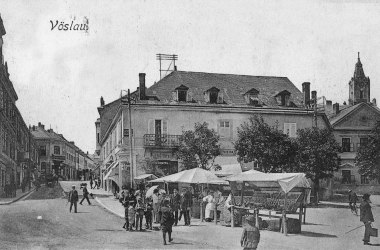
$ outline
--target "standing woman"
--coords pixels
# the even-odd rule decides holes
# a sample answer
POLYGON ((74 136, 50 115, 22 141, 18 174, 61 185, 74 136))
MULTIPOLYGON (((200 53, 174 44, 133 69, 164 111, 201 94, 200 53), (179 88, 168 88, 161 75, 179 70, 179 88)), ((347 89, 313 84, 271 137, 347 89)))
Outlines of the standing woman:
POLYGON ((214 211, 215 205, 215 201, 214 196, 212 191, 209 191, 209 194, 205 197, 203 198, 203 202, 207 202, 206 208, 205 211, 205 218, 206 222, 211 222, 213 219, 212 212, 214 211))
POLYGON ((158 216, 159 210, 159 190, 157 189, 156 188, 153 192, 152 198, 153 206, 153 212, 154 218, 153 218, 155 223, 160 223, 158 216))

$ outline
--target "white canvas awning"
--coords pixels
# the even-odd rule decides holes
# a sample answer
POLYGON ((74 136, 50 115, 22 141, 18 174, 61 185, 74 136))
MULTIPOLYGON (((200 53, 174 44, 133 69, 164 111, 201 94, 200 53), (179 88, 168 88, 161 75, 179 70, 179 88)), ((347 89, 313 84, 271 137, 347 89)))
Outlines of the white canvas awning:
POLYGON ((193 168, 195 169, 186 170, 167 176, 154 180, 148 182, 153 182, 157 183, 158 182, 178 183, 182 183, 207 184, 227 184, 227 182, 219 178, 214 174, 207 170, 206 170, 199 168, 193 168))
POLYGON ((263 173, 255 170, 251 170, 246 172, 228 177, 226 179, 231 182, 252 182, 255 186, 260 187, 274 187, 279 186, 286 194, 290 191, 295 187, 310 188, 310 184, 306 178, 306 175, 303 173, 263 173))
POLYGON ((114 168, 116 168, 119 164, 119 162, 114 162, 108 167, 108 171, 104 178, 104 180, 105 180, 110 177, 111 174, 114 168))

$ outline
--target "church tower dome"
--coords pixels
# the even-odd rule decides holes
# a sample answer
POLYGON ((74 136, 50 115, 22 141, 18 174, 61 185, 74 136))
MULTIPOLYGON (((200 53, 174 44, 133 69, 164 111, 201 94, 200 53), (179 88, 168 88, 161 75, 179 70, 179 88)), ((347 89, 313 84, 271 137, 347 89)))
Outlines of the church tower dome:
POLYGON ((360 59, 360 54, 358 51, 358 60, 355 66, 354 74, 349 83, 349 103, 350 105, 354 105, 358 103, 365 102, 369 103, 370 101, 370 81, 369 77, 366 77, 364 73, 363 66, 360 59))

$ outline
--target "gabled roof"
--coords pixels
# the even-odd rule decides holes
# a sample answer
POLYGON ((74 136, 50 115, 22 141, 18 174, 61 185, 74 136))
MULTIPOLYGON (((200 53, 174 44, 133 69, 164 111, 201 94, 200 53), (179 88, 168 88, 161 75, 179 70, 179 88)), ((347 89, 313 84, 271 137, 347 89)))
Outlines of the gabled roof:
POLYGON ((366 107, 365 106, 369 107, 379 114, 380 116, 380 110, 376 107, 370 104, 363 102, 352 106, 348 106, 340 111, 338 114, 333 114, 328 117, 331 125, 333 126, 336 125, 343 119, 354 112, 362 107, 366 107))
POLYGON ((204 96, 204 92, 214 87, 220 89, 220 91, 224 93, 224 100, 226 104, 233 105, 247 105, 244 96, 246 93, 254 88, 261 94, 259 96, 260 102, 265 103, 269 107, 276 107, 280 108, 274 96, 280 92, 286 90, 291 93, 290 100, 299 107, 303 106, 302 104, 303 96, 301 91, 286 77, 260 76, 225 74, 182 71, 174 71, 147 89, 147 95, 155 95, 162 102, 170 102, 172 98, 172 92, 179 86, 183 85, 187 86, 192 94, 194 100, 198 103, 205 103, 204 96))

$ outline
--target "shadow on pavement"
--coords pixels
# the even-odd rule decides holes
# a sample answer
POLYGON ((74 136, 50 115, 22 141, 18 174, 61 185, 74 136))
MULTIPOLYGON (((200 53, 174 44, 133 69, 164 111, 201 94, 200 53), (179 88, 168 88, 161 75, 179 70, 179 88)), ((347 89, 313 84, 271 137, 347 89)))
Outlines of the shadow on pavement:
POLYGON ((124 231, 126 230, 118 229, 95 229, 95 231, 104 231, 109 232, 107 231, 112 232, 116 232, 121 231, 119 232, 124 231))
POLYGON ((167 245, 194 245, 192 243, 178 242, 171 242, 167 245))
POLYGON ((311 223, 307 222, 303 225, 312 225, 325 226, 329 226, 325 224, 311 223))
POLYGON ((337 236, 335 235, 326 234, 322 233, 311 232, 307 231, 302 231, 300 235, 308 237, 315 237, 330 238, 337 238, 337 236))

